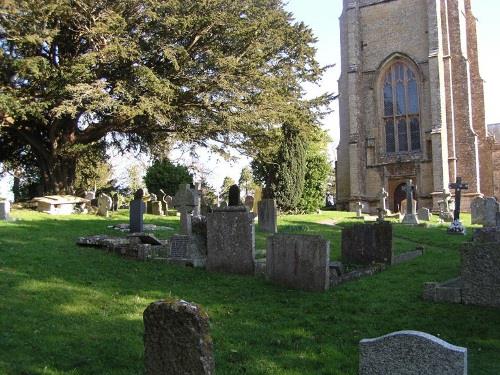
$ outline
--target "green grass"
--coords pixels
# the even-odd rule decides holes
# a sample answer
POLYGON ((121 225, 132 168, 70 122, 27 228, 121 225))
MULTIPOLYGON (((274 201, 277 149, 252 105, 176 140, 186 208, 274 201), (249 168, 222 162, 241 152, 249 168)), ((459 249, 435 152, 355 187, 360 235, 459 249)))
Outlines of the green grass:
MULTIPOLYGON (((447 236, 444 227, 433 223, 431 228, 394 226, 395 252, 403 252, 423 243, 426 249, 425 255, 407 263, 392 267, 375 276, 344 284, 325 293, 308 293, 284 289, 258 278, 209 273, 203 270, 157 263, 128 260, 97 249, 76 247, 75 240, 78 236, 97 234, 125 235, 106 227, 112 223, 127 222, 127 212, 121 212, 110 219, 87 216, 50 216, 29 211, 14 211, 15 222, 0 222, 0 374, 141 374, 143 370, 142 312, 151 302, 170 296, 202 304, 210 316, 215 352, 217 374, 357 374, 359 340, 403 329, 421 330, 438 336, 454 344, 468 347, 470 374, 500 374, 500 315, 498 310, 482 307, 424 302, 421 298, 422 284, 427 281, 443 281, 458 274, 459 266, 458 248, 461 242, 471 237, 447 236)), ((317 215, 279 217, 279 230, 293 233, 320 234, 331 241, 331 258, 339 260, 341 227, 356 222, 349 213, 329 212, 317 215)), ((155 233, 160 239, 172 235, 178 229, 178 217, 160 218, 146 215, 146 222, 170 226, 176 230, 155 233)), ((265 249, 266 234, 256 231, 256 249, 265 249)))

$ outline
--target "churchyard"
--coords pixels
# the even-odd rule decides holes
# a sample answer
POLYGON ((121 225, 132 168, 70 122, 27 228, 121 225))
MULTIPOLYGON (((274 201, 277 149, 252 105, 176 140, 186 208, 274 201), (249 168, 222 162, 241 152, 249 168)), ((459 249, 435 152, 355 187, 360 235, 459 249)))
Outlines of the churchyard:
MULTIPOLYGON (((423 255, 398 264, 389 265, 381 272, 332 286, 325 292, 307 292, 273 283, 261 275, 240 275, 218 272, 155 260, 139 261, 91 247, 80 247, 75 244, 76 238, 100 234, 122 237, 128 235, 110 226, 129 222, 129 210, 113 211, 108 218, 92 215, 49 215, 29 210, 12 210, 9 214, 13 220, 0 222, 0 374, 143 374, 145 364, 143 311, 155 301, 180 299, 198 304, 208 314, 208 331, 213 339, 215 374, 358 374, 360 341, 404 330, 422 331, 455 345, 467 348, 469 374, 500 374, 500 315, 497 308, 427 301, 422 298, 425 282, 444 282, 460 274, 460 245, 471 240, 473 229, 480 225, 471 225, 471 216, 463 213, 460 219, 467 229, 465 237, 446 234, 449 223, 439 224, 437 215, 417 226, 406 226, 391 218, 394 256, 424 247, 423 255)), ((330 261, 340 261, 342 229, 353 228, 361 223, 353 212, 326 211, 315 215, 278 216, 278 234, 290 233, 299 240, 305 235, 320 236, 329 243, 330 261)), ((182 232, 179 217, 145 214, 144 224, 157 224, 159 230, 152 232, 160 241, 170 239, 182 232)), ((266 239, 273 233, 261 231, 256 224, 255 237, 255 256, 258 261, 266 256, 266 239)), ((419 343, 420 335, 410 339, 419 343)))

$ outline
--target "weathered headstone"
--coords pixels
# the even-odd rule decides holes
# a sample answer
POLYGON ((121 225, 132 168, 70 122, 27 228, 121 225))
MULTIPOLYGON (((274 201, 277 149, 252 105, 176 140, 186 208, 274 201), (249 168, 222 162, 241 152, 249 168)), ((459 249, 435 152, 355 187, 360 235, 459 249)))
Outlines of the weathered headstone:
POLYGON ((192 231, 191 228, 191 213, 193 212, 195 205, 195 200, 193 192, 191 189, 189 184, 181 184, 174 198, 174 206, 180 213, 180 219, 181 223, 180 234, 186 235, 190 235, 192 231))
POLYGON ((144 231, 143 222, 143 215, 146 209, 144 201, 143 202, 144 193, 142 189, 138 189, 135 193, 133 199, 130 204, 129 215, 130 223, 129 229, 130 233, 141 233, 144 231))
POLYGON ((262 199, 258 204, 258 219, 259 229, 264 232, 277 233, 277 207, 275 199, 262 199))
POLYGON ((442 199, 438 202, 440 210, 440 219, 446 222, 452 222, 453 220, 453 212, 451 212, 452 208, 452 201, 451 194, 448 188, 444 188, 443 191, 442 195, 442 199))
POLYGON ((173 197, 172 197, 169 195, 168 195, 164 197, 164 200, 168 207, 173 207, 173 197))
POLYGON ((145 375, 162 375, 166 374, 177 375, 209 375, 214 374, 215 366, 213 352, 213 345, 210 334, 208 315, 204 312, 200 306, 180 300, 181 301, 158 301, 150 304, 143 313, 144 325, 144 347, 145 375))
POLYGON ((201 183, 197 182, 194 186, 193 193, 194 199, 194 203, 193 216, 197 217, 201 215, 201 210, 202 190, 201 183))
POLYGON ((462 302, 466 304, 482 305, 496 307, 500 307, 500 242, 488 242, 484 243, 478 242, 469 242, 463 244, 460 250, 461 256, 462 302))
POLYGON ((358 224, 342 229, 341 246, 341 254, 344 262, 361 264, 382 263, 391 264, 393 255, 392 246, 392 224, 384 221, 373 224, 358 224))
POLYGON ((484 224, 485 206, 485 198, 481 197, 477 197, 472 200, 470 209, 471 213, 471 224, 484 224))
POLYGON ((158 198, 161 203, 162 207, 162 210, 165 215, 167 215, 168 211, 168 205, 165 199, 166 198, 166 194, 161 188, 159 191, 158 198))
POLYGON ((359 375, 467 375, 467 348, 455 346, 427 333, 415 331, 400 331, 372 339, 362 339, 359 344, 360 354, 359 375))
POLYGON ((275 234, 267 238, 266 268, 266 272, 269 279, 274 282, 285 287, 309 291, 326 291, 329 287, 329 254, 330 250, 328 241, 319 236, 303 235, 275 234))
POLYGON ((484 212, 484 219, 483 226, 488 227, 495 227, 496 225, 496 216, 500 209, 500 205, 498 201, 497 201, 495 197, 489 197, 485 199, 484 212))
POLYGON ((406 193, 406 199, 407 203, 406 212, 403 218, 402 223, 403 224, 411 225, 415 225, 419 223, 415 210, 416 206, 414 203, 414 199, 413 194, 414 187, 411 179, 408 179, 404 188, 403 189, 406 193))
POLYGON ((101 193, 98 199, 98 208, 97 213, 99 216, 108 217, 109 215, 109 211, 111 210, 112 206, 112 201, 111 197, 104 193, 101 193))
POLYGON ((418 219, 424 221, 430 221, 432 216, 432 214, 428 208, 422 207, 424 208, 420 208, 417 212, 418 219))
POLYGON ((210 271, 223 272, 239 274, 254 274, 255 236, 254 230, 253 217, 244 206, 229 206, 226 208, 217 208, 207 215, 207 259, 206 268, 210 271))
POLYGON ((239 206, 241 205, 240 198, 240 189, 238 185, 233 185, 229 187, 228 198, 228 206, 239 206))
POLYGON ((0 199, 0 220, 9 220, 10 216, 10 203, 7 199, 3 200, 0 199))
POLYGON ((457 177, 455 183, 452 183, 448 186, 452 189, 455 189, 455 207, 453 221, 449 228, 448 227, 447 233, 452 234, 458 234, 465 235, 465 229, 460 220, 461 198, 461 191, 468 189, 468 184, 462 182, 461 177, 457 177))
POLYGON ((112 195, 112 211, 116 211, 118 210, 119 202, 119 197, 117 193, 116 193, 112 195))
POLYGON ((153 215, 162 216, 163 214, 162 202, 157 200, 151 202, 152 212, 153 215))
POLYGON ((245 197, 244 204, 248 209, 251 212, 253 210, 254 202, 254 197, 250 195, 248 195, 245 197))

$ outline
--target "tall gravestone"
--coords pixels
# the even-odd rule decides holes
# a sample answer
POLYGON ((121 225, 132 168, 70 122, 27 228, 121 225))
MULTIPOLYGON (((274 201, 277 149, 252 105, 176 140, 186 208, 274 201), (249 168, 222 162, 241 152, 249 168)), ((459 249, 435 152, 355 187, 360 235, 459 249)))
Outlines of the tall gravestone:
POLYGON ((253 221, 253 217, 244 206, 229 206, 225 208, 214 208, 212 212, 207 214, 207 258, 206 267, 208 271, 212 271, 239 274, 254 274, 255 264, 254 260, 255 256, 255 234, 253 221))
POLYGON ((197 183, 196 182, 193 190, 194 201, 193 216, 197 217, 201 215, 201 210, 202 190, 201 183, 197 183))
POLYGON ((275 199, 262 199, 258 204, 258 221, 259 229, 264 232, 277 233, 277 207, 275 199))
POLYGON ((359 344, 360 359, 359 368, 359 375, 467 375, 467 349, 452 345, 432 335, 423 332, 413 331, 400 331, 372 339, 362 339, 359 344))
POLYGON ((414 203, 414 199, 413 195, 414 187, 410 178, 406 184, 404 188, 403 188, 406 193, 406 201, 407 205, 406 212, 402 220, 402 224, 413 225, 419 224, 418 218, 416 212, 416 206, 414 203))
POLYGON ((116 211, 115 212, 118 210, 119 202, 119 197, 117 193, 116 193, 112 195, 112 211, 116 211))
POLYGON ((239 206, 241 205, 240 198, 240 189, 238 185, 233 185, 229 187, 228 198, 228 206, 239 206))
POLYGON ((330 249, 328 241, 319 236, 303 235, 275 234, 267 238, 266 269, 267 277, 272 281, 285 287, 308 291, 326 291, 329 287, 329 255, 330 249))
POLYGON ((144 362, 146 375, 162 375, 166 374, 177 375, 214 375, 215 367, 212 338, 211 340, 208 315, 198 305, 181 300, 179 301, 160 301, 150 304, 143 313, 144 327, 144 362))
POLYGON ((382 263, 391 264, 393 256, 392 243, 392 224, 384 221, 373 224, 357 224, 350 227, 343 228, 341 236, 341 253, 343 262, 361 264, 382 263))
POLYGON ((191 213, 193 212, 195 205, 195 198, 189 184, 181 184, 173 200, 174 207, 180 212, 180 234, 185 235, 191 235, 192 230, 191 229, 191 213))
POLYGON ((10 203, 8 200, 4 199, 5 200, 0 199, 0 220, 9 220, 10 216, 10 203))
POLYGON ((105 193, 101 193, 98 199, 98 206, 97 215, 105 217, 109 217, 109 212, 112 208, 112 198, 106 194, 105 193))
POLYGON ((165 199, 166 195, 166 194, 161 188, 159 191, 158 198, 161 203, 162 207, 162 210, 165 215, 167 215, 168 211, 168 206, 165 199))
POLYGON ((129 229, 130 233, 141 233, 144 231, 143 220, 143 215, 145 211, 146 207, 144 201, 143 202, 144 193, 142 189, 138 189, 134 195, 134 199, 130 202, 129 221, 129 229))

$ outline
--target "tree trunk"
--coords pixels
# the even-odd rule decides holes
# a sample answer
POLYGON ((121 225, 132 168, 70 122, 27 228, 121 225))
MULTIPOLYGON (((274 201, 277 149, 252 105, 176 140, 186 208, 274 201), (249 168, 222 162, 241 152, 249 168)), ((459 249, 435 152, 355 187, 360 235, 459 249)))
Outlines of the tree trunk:
POLYGON ((42 178, 41 182, 44 195, 55 194, 73 194, 73 186, 75 179, 76 159, 68 157, 55 157, 46 164, 40 163, 41 174, 42 178))

